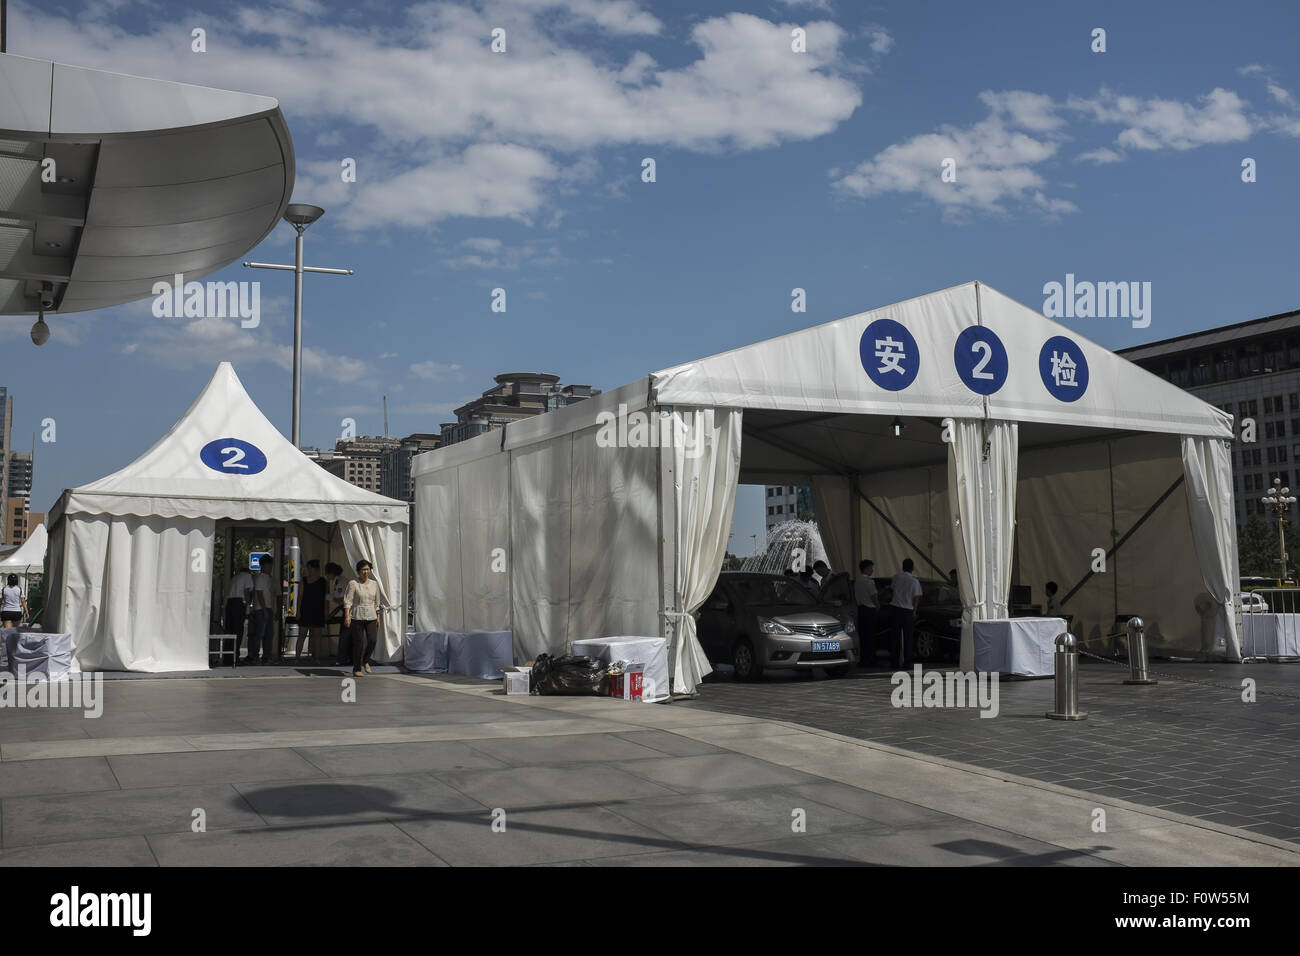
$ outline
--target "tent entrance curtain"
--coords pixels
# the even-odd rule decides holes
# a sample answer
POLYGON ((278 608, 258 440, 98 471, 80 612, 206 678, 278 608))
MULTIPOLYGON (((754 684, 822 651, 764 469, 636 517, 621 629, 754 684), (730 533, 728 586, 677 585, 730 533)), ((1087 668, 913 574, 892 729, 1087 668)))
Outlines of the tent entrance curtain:
POLYGON ((949 502, 962 608, 961 670, 974 670, 973 620, 1009 617, 1008 602, 1013 551, 1018 462, 1018 426, 1005 420, 953 420, 953 439, 949 447, 949 502))
POLYGON ((1205 602, 1202 615, 1201 652, 1207 656, 1214 655, 1219 636, 1223 638, 1223 652, 1230 660, 1241 661, 1241 651, 1237 623, 1236 594, 1239 578, 1230 444, 1219 439, 1185 436, 1182 440, 1182 458, 1185 477, 1186 498, 1196 555, 1206 592, 1213 603, 1205 602))
POLYGON ((690 433, 704 438, 693 446, 677 443, 661 452, 671 454, 676 538, 675 559, 676 605, 665 608, 666 632, 669 638, 669 664, 672 694, 693 694, 701 679, 713 670, 697 638, 695 615, 715 586, 725 556, 733 516, 741 458, 742 414, 739 410, 699 409, 676 411, 690 433))

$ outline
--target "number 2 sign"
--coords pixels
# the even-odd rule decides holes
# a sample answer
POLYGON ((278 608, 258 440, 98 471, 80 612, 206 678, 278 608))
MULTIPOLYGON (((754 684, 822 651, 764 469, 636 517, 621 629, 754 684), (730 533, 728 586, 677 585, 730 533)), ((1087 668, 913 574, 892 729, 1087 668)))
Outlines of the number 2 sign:
POLYGON ((266 468, 267 462, 265 454, 251 443, 235 438, 220 438, 205 445, 200 452, 200 458, 204 465, 213 470, 227 475, 250 475, 259 473, 266 468))

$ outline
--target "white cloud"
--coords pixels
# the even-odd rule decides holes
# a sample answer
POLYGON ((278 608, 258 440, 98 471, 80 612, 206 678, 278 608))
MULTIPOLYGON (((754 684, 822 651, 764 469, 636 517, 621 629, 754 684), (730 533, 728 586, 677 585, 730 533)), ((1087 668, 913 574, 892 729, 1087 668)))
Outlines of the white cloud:
POLYGON ((489 254, 494 253, 501 248, 502 243, 500 239, 492 238, 476 238, 463 239, 461 244, 478 252, 489 254))
POLYGON ((1123 161, 1124 157, 1123 154, 1115 150, 1103 147, 1083 153, 1076 157, 1076 161, 1085 161, 1100 165, 1123 161))
POLYGON ((458 378, 461 376, 454 374, 460 371, 462 367, 458 364, 448 364, 431 361, 413 364, 410 369, 411 373, 419 378, 432 381, 458 378))
POLYGON ((1034 167, 1056 155, 1061 138, 1053 131, 1062 124, 1052 111, 1050 98, 1023 91, 989 92, 979 95, 991 115, 967 127, 943 126, 937 132, 918 135, 890 146, 835 180, 836 187, 848 194, 864 198, 892 192, 918 194, 939 204, 948 219, 961 219, 970 211, 1005 212, 1010 205, 1027 204, 1052 217, 1078 208, 1068 201, 1049 198, 1043 192, 1047 182, 1034 167), (956 182, 942 182, 943 162, 951 158, 956 162, 956 182))
POLYGON ((624 145, 709 151, 761 149, 829 134, 858 108, 863 96, 851 78, 857 68, 841 50, 847 34, 832 22, 807 23, 808 53, 791 52, 789 26, 740 12, 703 19, 691 25, 687 42, 698 51, 693 60, 663 68, 645 50, 629 50, 616 59, 571 28, 596 29, 627 43, 661 33, 660 21, 629 0, 529 0, 427 3, 409 7, 406 20, 379 30, 305 16, 273 1, 232 7, 221 19, 221 42, 199 57, 176 39, 175 18, 117 20, 62 16, 28 4, 11 11, 12 52, 118 71, 126 63, 159 78, 274 95, 293 122, 300 142, 332 142, 331 130, 346 130, 348 143, 369 143, 357 152, 358 183, 344 186, 337 160, 304 160, 299 167, 301 189, 330 204, 331 216, 356 231, 398 225, 422 230, 454 216, 527 220, 545 208, 575 153, 624 145), (490 52, 491 29, 502 24, 509 30, 507 54, 490 52))
POLYGON ((1142 150, 1174 149, 1187 150, 1204 145, 1243 141, 1250 136, 1254 126, 1246 113, 1246 102, 1232 91, 1217 88, 1199 98, 1199 103, 1122 95, 1103 89, 1098 96, 1090 99, 1071 98, 1067 105, 1098 123, 1124 126, 1116 139, 1116 145, 1123 148, 1142 150))
POLYGON ((885 55, 891 50, 895 43, 894 37, 885 29, 877 27, 871 30, 869 34, 870 38, 870 47, 873 53, 880 55, 885 55))

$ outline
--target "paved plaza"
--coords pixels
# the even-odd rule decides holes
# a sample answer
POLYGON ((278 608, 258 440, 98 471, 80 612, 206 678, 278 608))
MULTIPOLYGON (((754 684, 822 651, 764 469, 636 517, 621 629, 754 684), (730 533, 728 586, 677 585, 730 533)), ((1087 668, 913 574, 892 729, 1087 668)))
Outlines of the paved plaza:
MULTIPOLYGON (((992 721, 952 712, 890 709, 886 679, 772 680, 759 685, 708 683, 697 701, 652 706, 596 698, 504 697, 494 682, 383 673, 358 681, 356 703, 342 703, 339 673, 284 670, 256 677, 106 680, 103 717, 56 710, 0 712, 0 864, 11 865, 771 865, 1295 865, 1300 845, 1245 814, 1214 819, 1191 797, 1155 806, 1152 793, 1126 786, 1117 769, 1145 759, 1171 788, 1214 755, 1183 760, 1204 741, 1227 737, 1221 751, 1257 753, 1293 754, 1295 744, 1266 708, 1294 708, 1296 702, 1262 703, 1231 723, 1225 693, 1182 683, 1124 690, 1107 703, 1091 670, 1083 686, 1090 720, 1071 726, 1042 720, 1049 682, 1002 685, 1002 716, 992 721), (1105 832, 1094 832, 1098 809, 1105 810, 1105 832)), ((1295 773, 1280 762, 1231 790, 1233 808, 1253 794, 1296 794, 1295 773)), ((1222 764, 1225 779, 1248 768, 1222 764)))

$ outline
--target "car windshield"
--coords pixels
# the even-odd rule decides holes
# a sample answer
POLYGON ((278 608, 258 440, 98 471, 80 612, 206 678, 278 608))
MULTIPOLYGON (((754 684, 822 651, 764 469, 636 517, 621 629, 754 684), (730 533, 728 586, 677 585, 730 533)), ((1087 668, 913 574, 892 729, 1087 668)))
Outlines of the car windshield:
POLYGON ((957 589, 951 585, 928 582, 923 585, 922 604, 945 605, 960 605, 960 597, 957 589))
POLYGON ((795 580, 780 577, 778 578, 740 578, 731 583, 741 603, 748 606, 797 605, 813 607, 817 605, 817 600, 804 586, 795 580))

